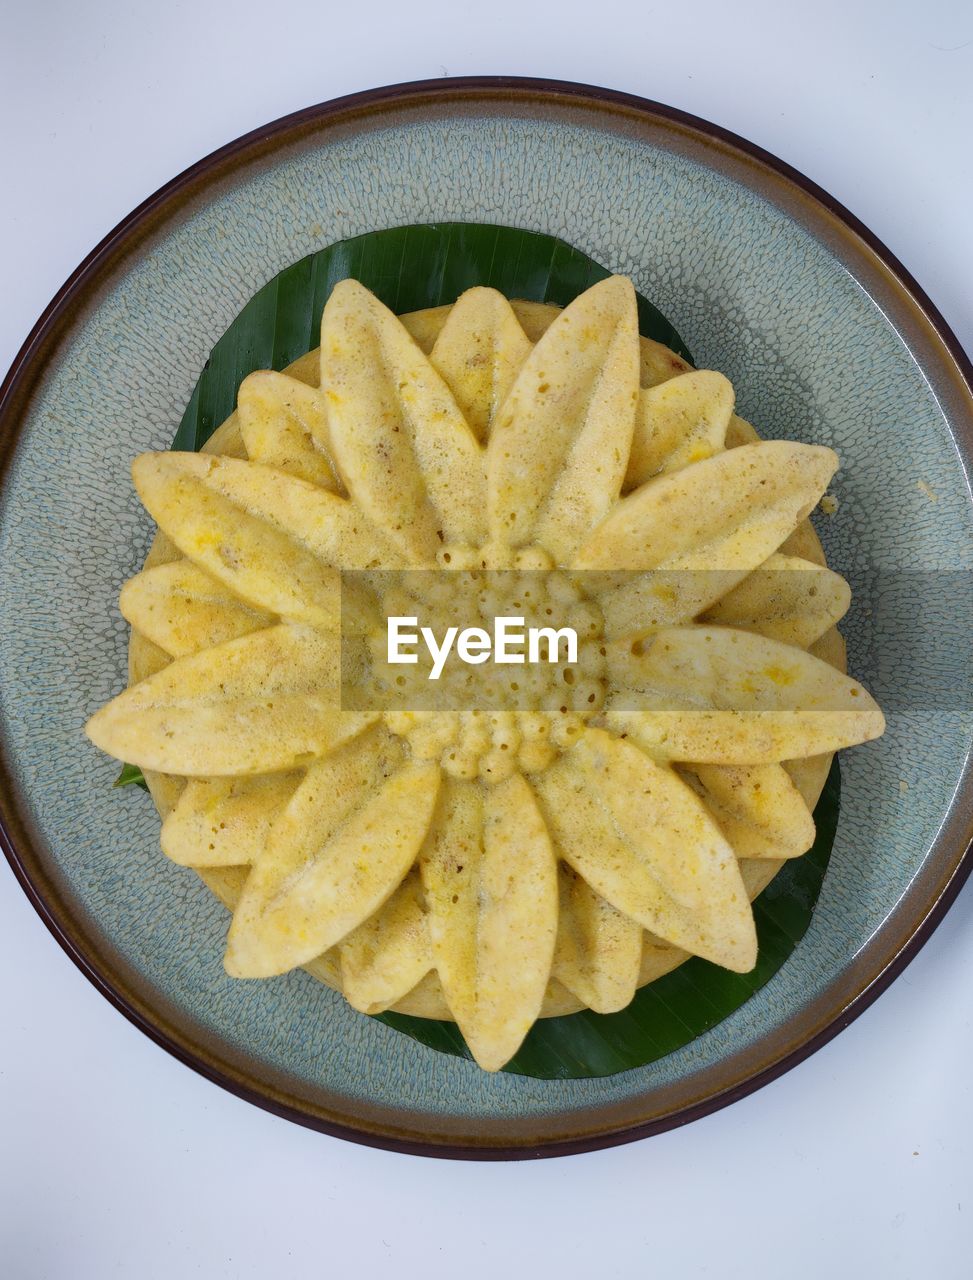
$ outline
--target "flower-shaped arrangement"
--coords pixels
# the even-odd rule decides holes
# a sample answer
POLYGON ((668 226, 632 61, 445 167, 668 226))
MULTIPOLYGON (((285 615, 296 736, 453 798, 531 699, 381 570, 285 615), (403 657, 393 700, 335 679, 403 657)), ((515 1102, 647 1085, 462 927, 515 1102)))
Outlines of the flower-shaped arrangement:
POLYGON ((130 688, 92 717, 87 732, 101 749, 143 768, 163 817, 162 848, 177 863, 196 868, 234 910, 225 962, 231 976, 265 979, 304 964, 368 1014, 391 1009, 456 1021, 480 1066, 495 1071, 511 1058, 536 1018, 587 1007, 603 1013, 625 1007, 638 987, 694 954, 739 972, 754 967, 757 946, 750 902, 785 860, 806 853, 815 839, 811 812, 835 750, 879 736, 885 724, 877 704, 845 671, 836 624, 850 603, 846 582, 828 569, 808 519, 838 465, 827 447, 763 440, 734 413, 733 388, 720 373, 697 370, 638 335, 635 291, 625 277, 610 277, 559 311, 473 288, 450 307, 400 320, 355 280, 337 285, 324 309, 320 350, 285 373, 256 372, 242 383, 236 412, 201 453, 145 453, 132 467, 139 496, 162 531, 143 571, 123 587, 121 608, 133 628, 130 688), (447 673, 436 702, 421 702, 416 667, 399 674, 383 662, 383 625, 391 615, 421 615, 436 631, 511 614, 572 627, 580 640, 576 661, 447 673), (346 644, 349 612, 360 620, 362 644, 346 644))

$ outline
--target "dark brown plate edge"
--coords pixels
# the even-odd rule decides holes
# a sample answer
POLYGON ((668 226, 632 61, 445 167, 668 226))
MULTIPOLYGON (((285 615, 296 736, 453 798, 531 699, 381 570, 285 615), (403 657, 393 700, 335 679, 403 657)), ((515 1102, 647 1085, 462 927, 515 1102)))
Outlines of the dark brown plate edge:
MULTIPOLYGON (((325 124, 348 123, 389 109, 505 100, 555 108, 573 104, 611 114, 660 119, 716 143, 791 183, 803 196, 824 209, 869 250, 949 356, 966 393, 973 398, 973 365, 942 315, 901 262, 853 214, 810 179, 765 150, 730 131, 675 108, 623 92, 569 82, 519 77, 467 77, 412 82, 364 91, 303 109, 253 130, 198 161, 155 192, 110 231, 61 287, 32 329, 0 387, 0 481, 16 445, 16 421, 72 319, 76 303, 95 291, 102 276, 146 238, 158 221, 241 162, 251 162, 325 124)), ((419 1140, 390 1131, 357 1128, 313 1114, 224 1071, 198 1053, 185 1049, 152 1010, 146 1010, 106 973, 75 930, 43 873, 33 878, 17 850, 7 822, 6 799, 16 791, 2 759, 0 845, 26 895, 62 948, 107 999, 156 1043, 214 1083, 275 1114, 345 1140, 404 1153, 462 1159, 499 1160, 553 1157, 615 1146, 678 1127, 713 1112, 761 1088, 813 1054, 857 1018, 908 965, 942 921, 973 868, 973 825, 968 812, 957 856, 900 947, 876 971, 864 976, 859 991, 811 1034, 788 1047, 774 1062, 719 1091, 647 1122, 574 1138, 513 1145, 419 1140)), ((968 449, 973 453, 973 430, 965 433, 968 449)))

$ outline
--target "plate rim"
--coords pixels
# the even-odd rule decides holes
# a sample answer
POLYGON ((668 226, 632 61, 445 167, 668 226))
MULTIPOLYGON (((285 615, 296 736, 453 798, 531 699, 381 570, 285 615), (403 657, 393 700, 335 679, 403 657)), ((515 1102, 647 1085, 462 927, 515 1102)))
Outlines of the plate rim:
MULTIPOLYGON (((216 184, 226 170, 255 161, 309 134, 408 108, 462 106, 503 101, 554 109, 572 106, 681 128, 703 142, 715 142, 794 186, 798 197, 827 212, 868 249, 891 284, 903 291, 907 310, 931 331, 952 363, 962 392, 973 402, 973 364, 942 314, 897 257, 848 209, 801 172, 759 146, 721 126, 671 106, 617 90, 541 77, 472 76, 413 81, 365 90, 306 107, 251 130, 192 164, 141 202, 98 243, 62 285, 28 334, 0 387, 0 490, 16 447, 22 410, 72 325, 76 302, 97 293, 104 278, 186 202, 216 184)), ((28 822, 12 809, 18 794, 5 759, 6 745, 0 737, 0 844, 18 882, 53 937, 96 989, 148 1037, 186 1065, 242 1099, 289 1120, 345 1140, 409 1154, 460 1159, 503 1160, 561 1156, 619 1145, 673 1129, 720 1109, 770 1083, 816 1052, 855 1020, 898 977, 934 933, 973 869, 973 769, 968 761, 961 776, 953 811, 964 810, 965 829, 951 834, 953 856, 946 873, 904 933, 900 945, 876 967, 860 975, 856 991, 827 1018, 761 1068, 726 1086, 650 1120, 578 1136, 520 1143, 420 1140, 391 1128, 368 1128, 338 1121, 301 1107, 272 1085, 226 1071, 199 1046, 189 1048, 168 1028, 159 1008, 146 1008, 107 959, 95 952, 34 853, 28 822)), ((973 456, 973 415, 966 415, 960 459, 969 465, 973 456)), ((888 929, 907 899, 903 898, 872 938, 888 929)))

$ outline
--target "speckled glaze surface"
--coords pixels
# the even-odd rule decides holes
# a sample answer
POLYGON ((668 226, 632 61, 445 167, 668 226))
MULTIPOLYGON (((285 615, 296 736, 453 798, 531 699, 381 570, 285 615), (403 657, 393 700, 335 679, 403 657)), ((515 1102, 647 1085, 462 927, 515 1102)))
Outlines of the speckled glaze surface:
POLYGON ((837 1031, 929 932, 966 872, 973 716, 969 699, 903 695, 902 673, 932 656, 942 684, 968 685, 969 613, 962 591, 912 589, 933 574, 973 570, 973 516, 968 479, 973 413, 963 356, 872 244, 789 175, 719 131, 631 100, 561 87, 486 81, 381 91, 279 123, 192 171, 106 244, 29 343, 8 384, 3 409, 7 465, 0 491, 0 703, 4 825, 19 873, 40 911, 84 969, 153 1036, 212 1077, 282 1113, 360 1140, 441 1154, 538 1155, 606 1144, 678 1122, 738 1096, 837 1031), (120 584, 139 567, 153 532, 130 487, 129 461, 138 450, 167 448, 209 349, 255 290, 285 266, 332 241, 380 227, 436 220, 490 221, 555 233, 632 280, 682 331, 700 366, 722 369, 736 385, 739 410, 766 435, 830 444, 841 454, 837 514, 817 522, 831 564, 850 579, 856 604, 846 624, 850 668, 888 710, 886 737, 844 755, 842 815, 829 872, 809 933, 771 983, 716 1029, 657 1064, 607 1079, 556 1083, 496 1074, 433 1052, 346 1007, 340 998, 301 972, 267 982, 233 982, 221 969, 225 914, 193 873, 169 863, 158 849, 158 816, 143 793, 111 791, 115 767, 81 736, 84 719, 125 684, 127 629, 116 608, 120 584))

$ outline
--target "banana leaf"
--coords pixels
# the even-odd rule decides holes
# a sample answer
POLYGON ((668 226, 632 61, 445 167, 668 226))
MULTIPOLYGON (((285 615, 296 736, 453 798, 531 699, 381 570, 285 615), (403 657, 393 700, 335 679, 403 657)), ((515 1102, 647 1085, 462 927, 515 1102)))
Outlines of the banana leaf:
POLYGON ((114 789, 134 785, 147 791, 148 788, 141 769, 136 765, 124 764, 113 784, 114 789))
MULTIPOLYGON (((473 285, 491 285, 509 297, 565 304, 609 273, 608 269, 555 237, 512 228, 478 224, 445 223, 394 228, 338 242, 290 266, 257 290, 212 351, 173 439, 173 449, 198 450, 235 407, 239 384, 253 369, 281 369, 317 345, 322 309, 335 283, 351 276, 361 281, 395 312, 402 313, 448 303, 473 285)), ((836 760, 815 813, 817 837, 811 852, 788 862, 754 905, 759 945, 758 963, 750 974, 735 974, 696 958, 640 990, 628 1008, 609 1016, 585 1012, 537 1022, 505 1071, 545 1079, 601 1077, 644 1065, 679 1049, 730 1015, 772 978, 794 949, 809 925, 832 848, 839 810, 840 778, 836 760)), ((376 1020, 436 1050, 464 1058, 472 1058, 455 1024, 386 1012, 376 1020)), ((691 354, 675 328, 646 298, 638 297, 640 331, 692 361, 691 354)), ((144 784, 139 770, 126 765, 115 785, 144 784)))

